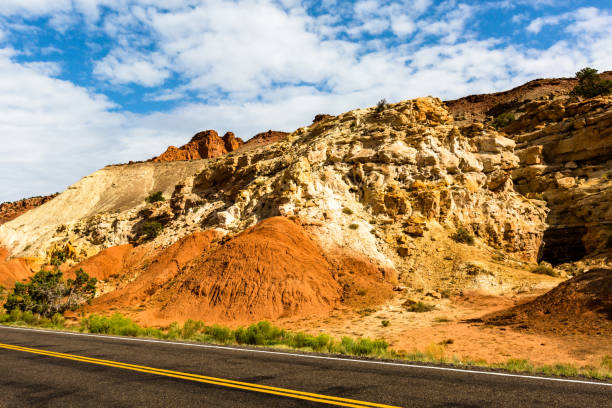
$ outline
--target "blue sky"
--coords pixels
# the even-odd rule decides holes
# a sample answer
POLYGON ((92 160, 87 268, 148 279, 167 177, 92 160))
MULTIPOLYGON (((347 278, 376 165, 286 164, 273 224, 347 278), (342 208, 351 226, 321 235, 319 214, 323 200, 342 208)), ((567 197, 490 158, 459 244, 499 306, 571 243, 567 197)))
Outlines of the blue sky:
POLYGON ((204 129, 231 130, 244 139, 269 129, 290 131, 311 121, 315 113, 338 113, 358 107, 370 106, 383 97, 392 102, 429 94, 446 100, 474 93, 500 91, 539 77, 570 76, 586 65, 602 70, 612 70, 612 7, 608 1, 477 1, 389 0, 385 1, 209 0, 1 0, 0 19, 0 202, 63 190, 71 183, 107 164, 151 158, 169 146, 183 144, 196 132, 204 129))

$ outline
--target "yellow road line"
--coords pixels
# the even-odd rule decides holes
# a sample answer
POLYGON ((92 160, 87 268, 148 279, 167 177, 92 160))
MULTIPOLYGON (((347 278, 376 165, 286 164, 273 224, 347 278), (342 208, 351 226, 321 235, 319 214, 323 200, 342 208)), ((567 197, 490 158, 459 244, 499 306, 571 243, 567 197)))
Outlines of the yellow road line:
POLYGON ((118 362, 76 355, 18 346, 0 343, 1 348, 66 359, 94 364, 107 366, 170 377, 234 388, 263 393, 341 406, 357 408, 371 407, 384 408, 400 408, 388 405, 336 397, 319 394, 262 385, 194 374, 118 362))

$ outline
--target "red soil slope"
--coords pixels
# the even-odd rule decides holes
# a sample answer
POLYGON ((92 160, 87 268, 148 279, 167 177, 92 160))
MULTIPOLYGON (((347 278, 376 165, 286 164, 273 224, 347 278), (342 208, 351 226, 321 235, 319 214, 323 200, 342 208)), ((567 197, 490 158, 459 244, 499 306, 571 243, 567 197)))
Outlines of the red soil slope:
POLYGON ((343 304, 354 307, 383 302, 392 295, 393 272, 381 270, 366 260, 346 256, 339 252, 332 255, 324 253, 299 225, 283 217, 275 217, 263 221, 232 238, 221 239, 213 230, 192 234, 131 268, 131 272, 125 275, 119 288, 96 299, 88 311, 106 312, 112 308, 131 314, 148 325, 191 318, 209 322, 240 323, 290 316, 322 315, 343 304), (136 306, 141 308, 135 313, 130 313, 136 306), (130 274, 138 275, 132 282, 130 274))
POLYGON ((562 283, 555 288, 531 301, 500 312, 483 317, 485 323, 496 325, 508 325, 523 329, 529 329, 540 332, 549 332, 564 335, 579 333, 590 334, 608 334, 612 332, 612 269, 601 269, 589 270, 583 274, 562 283))
POLYGON ((0 248, 0 284, 6 288, 12 288, 17 281, 21 281, 28 278, 32 273, 25 260, 18 258, 12 259, 8 259, 9 255, 9 252, 3 248, 0 248))

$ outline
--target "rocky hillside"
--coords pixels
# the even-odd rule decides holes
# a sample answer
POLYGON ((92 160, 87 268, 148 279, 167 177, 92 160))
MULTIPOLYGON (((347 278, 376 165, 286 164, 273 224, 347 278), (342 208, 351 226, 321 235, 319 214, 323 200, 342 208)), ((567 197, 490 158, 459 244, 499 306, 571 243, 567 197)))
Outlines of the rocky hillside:
POLYGON ((13 202, 0 203, 0 225, 12 220, 18 217, 28 211, 41 205, 54 198, 57 194, 46 196, 40 196, 28 198, 13 202))
POLYGON ((237 234, 267 218, 279 215, 298 220, 322 251, 357 255, 383 268, 394 270, 401 284, 423 290, 453 290, 469 286, 514 286, 514 277, 502 266, 479 268, 468 263, 466 259, 490 259, 496 251, 519 262, 536 262, 543 237, 547 211, 544 201, 529 199, 515 190, 511 175, 519 164, 519 158, 514 154, 515 142, 491 128, 457 127, 442 102, 433 98, 420 98, 378 108, 358 109, 299 129, 274 143, 206 160, 159 163, 153 162, 107 167, 78 182, 51 202, 0 228, 0 239, 15 255, 45 258, 51 249, 70 243, 80 260, 112 246, 128 244, 140 245, 149 241, 156 247, 167 247, 183 237, 201 230, 216 229, 223 234, 237 234), (451 237, 458 231, 476 237, 476 246, 458 244, 451 237), (163 191, 166 201, 147 204, 144 199, 155 191, 163 191), (157 227, 156 236, 150 234, 152 224, 157 227))

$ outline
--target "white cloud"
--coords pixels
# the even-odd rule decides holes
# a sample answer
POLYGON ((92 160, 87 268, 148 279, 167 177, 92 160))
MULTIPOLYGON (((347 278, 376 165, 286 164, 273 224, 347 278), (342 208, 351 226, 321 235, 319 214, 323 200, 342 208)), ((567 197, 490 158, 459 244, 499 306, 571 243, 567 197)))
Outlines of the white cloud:
POLYGON ((519 44, 509 46, 500 39, 477 40, 469 24, 481 8, 449 1, 434 6, 432 0, 343 3, 332 0, 311 3, 330 10, 317 18, 308 14, 302 1, 283 0, 281 4, 272 0, 104 0, 40 1, 4 0, 0 15, 52 15, 57 30, 64 30, 78 18, 85 20, 88 34, 105 35, 115 46, 93 66, 95 77, 118 85, 139 84, 150 88, 144 99, 150 101, 174 101, 172 110, 142 114, 126 113, 104 96, 58 78, 61 65, 43 61, 17 63, 17 51, 5 48, 0 51, 0 138, 10 138, 11 143, 0 143, 0 201, 63 189, 69 183, 105 164, 150 158, 170 144, 180 145, 198 130, 213 128, 221 132, 231 130, 244 139, 269 128, 289 131, 310 122, 316 113, 336 114, 353 108, 372 105, 382 97, 394 101, 430 94, 445 99, 506 89, 537 77, 573 75, 576 70, 588 64, 602 69, 612 66, 612 20, 609 12, 590 8, 533 20, 526 30, 536 33, 551 24, 563 24, 565 38, 545 49, 529 49, 519 44), (396 36, 364 40, 361 35, 368 32, 368 39, 383 30, 396 36), (179 79, 177 87, 164 87, 168 78, 179 79), (100 4, 109 8, 101 15, 100 4))
POLYGON ((167 59, 158 53, 153 53, 148 55, 125 51, 126 50, 115 50, 94 65, 94 74, 102 78, 107 79, 114 84, 119 84, 134 83, 149 87, 160 85, 168 78, 170 74, 167 68, 167 59))

